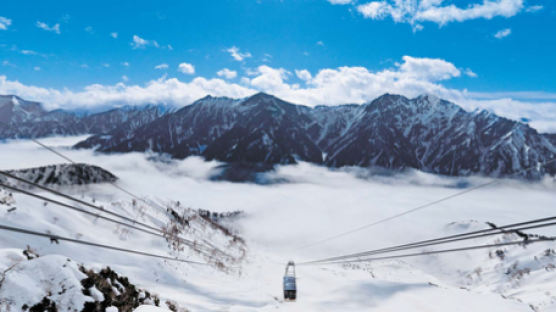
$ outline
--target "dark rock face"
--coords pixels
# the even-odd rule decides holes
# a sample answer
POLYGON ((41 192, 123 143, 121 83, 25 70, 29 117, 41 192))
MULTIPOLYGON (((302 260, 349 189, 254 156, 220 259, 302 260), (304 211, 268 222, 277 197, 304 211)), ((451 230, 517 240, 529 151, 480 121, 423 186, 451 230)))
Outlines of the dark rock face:
MULTIPOLYGON (((466 112, 455 104, 428 96, 423 96, 413 99, 395 95, 385 95, 364 106, 365 113, 351 124, 349 129, 331 145, 326 163, 330 166, 343 166, 347 165, 366 166, 376 165, 389 168, 411 167, 430 172, 452 175, 467 175, 473 173, 479 173, 496 176, 507 175, 532 167, 556 157, 556 147, 549 140, 527 125, 500 117, 486 111, 466 112)), ((545 172, 556 173, 556 167, 553 163, 544 168, 535 168, 519 175, 529 177, 538 177, 545 172)))
POLYGON ((539 133, 525 124, 500 117, 486 111, 467 112, 453 103, 430 96, 422 96, 412 99, 397 95, 386 94, 365 105, 343 105, 331 107, 318 106, 314 108, 289 103, 267 94, 261 93, 242 100, 206 97, 175 112, 132 130, 120 127, 104 135, 95 135, 75 146, 79 148, 94 148, 102 152, 151 151, 168 154, 176 158, 184 158, 193 155, 234 163, 288 164, 301 160, 334 167, 349 166, 379 166, 393 169, 414 168, 429 172, 451 175, 468 175, 474 173, 496 176, 510 175, 519 171, 522 177, 537 178, 546 173, 554 175, 556 171, 555 162, 543 167, 537 165, 556 158, 556 147, 553 135, 539 133))
POLYGON ((77 144, 76 148, 89 148, 97 146, 97 150, 105 152, 151 151, 170 154, 178 159, 193 155, 202 155, 209 159, 234 162, 291 163, 298 159, 321 162, 322 157, 320 149, 308 135, 305 128, 312 120, 307 114, 308 108, 291 104, 265 94, 259 94, 242 101, 225 98, 206 97, 173 113, 169 114, 131 132, 115 130, 105 135, 97 135, 77 144))
POLYGON ((555 146, 556 146, 556 133, 552 134, 544 134, 545 137, 555 146))
MULTIPOLYGON (((78 185, 98 183, 115 182, 118 178, 108 171, 96 166, 81 164, 62 164, 58 165, 55 165, 33 168, 8 171, 10 173, 20 178, 42 185, 78 185)), ((1 181, 5 177, 0 177, 1 181)))
POLYGON ((127 277, 120 276, 109 267, 104 268, 98 272, 80 267, 80 269, 87 277, 81 281, 83 295, 91 296, 91 289, 94 288, 103 295, 103 301, 90 301, 85 303, 82 312, 90 312, 105 311, 108 307, 113 306, 122 312, 131 312, 140 305, 149 305, 160 306, 160 300, 156 295, 152 295, 148 291, 140 289, 130 283, 127 277))
POLYGON ((166 109, 162 106, 149 105, 141 107, 124 107, 90 115, 78 115, 74 113, 62 110, 45 111, 40 103, 27 101, 12 95, 0 95, 0 139, 17 138, 36 138, 55 135, 71 135, 105 133, 117 128, 121 128, 129 131, 150 122, 166 113, 166 109))

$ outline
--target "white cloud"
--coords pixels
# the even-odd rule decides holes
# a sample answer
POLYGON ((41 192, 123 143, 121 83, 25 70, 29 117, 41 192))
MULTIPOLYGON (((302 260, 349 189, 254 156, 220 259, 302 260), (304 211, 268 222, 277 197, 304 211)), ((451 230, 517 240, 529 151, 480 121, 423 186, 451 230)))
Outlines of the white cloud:
POLYGON ((529 12, 537 12, 543 9, 544 7, 541 5, 535 5, 527 7, 526 11, 529 12))
POLYGON ((464 71, 465 75, 469 77, 474 78, 478 77, 478 75, 469 68, 466 68, 464 71))
POLYGON ((337 4, 342 5, 349 4, 353 2, 353 0, 329 0, 327 1, 331 3, 332 4, 337 4))
POLYGON ((123 79, 121 80, 125 82, 129 81, 129 79, 126 75, 122 75, 121 79, 123 79))
POLYGON ((159 47, 159 45, 157 41, 153 40, 149 40, 142 38, 137 35, 133 35, 132 40, 133 41, 129 44, 131 45, 133 49, 142 49, 148 46, 153 46, 157 48, 159 47))
POLYGON ((312 77, 311 73, 307 70, 305 69, 301 69, 303 70, 295 70, 295 73, 298 78, 304 81, 309 81, 312 77))
POLYGON ((12 20, 2 16, 0 16, 0 30, 7 30, 7 28, 11 25, 12 21, 12 20))
POLYGON ((316 44, 320 46, 324 46, 324 42, 322 41, 317 41, 316 44))
POLYGON ((451 63, 441 59, 423 58, 417 58, 409 56, 403 56, 403 63, 399 66, 399 70, 407 77, 427 81, 436 81, 445 80, 460 76, 460 71, 451 63))
POLYGON ((94 31, 92 26, 88 26, 83 29, 87 32, 91 34, 94 34, 94 31))
POLYGON ((178 71, 179 71, 185 74, 193 74, 195 73, 195 69, 193 65, 185 62, 178 64, 178 71))
POLYGON ((102 66, 106 68, 109 68, 110 66, 110 64, 108 63, 103 63, 102 66))
POLYGON ((168 67, 168 64, 164 63, 157 65, 153 68, 161 70, 164 69, 168 69, 169 65, 168 67))
POLYGON ((111 32, 110 35, 112 38, 117 39, 118 37, 118 33, 116 32, 111 32))
POLYGON ((128 85, 122 82, 114 85, 106 85, 94 84, 77 91, 30 86, 9 79, 5 76, 0 76, 0 94, 16 94, 26 99, 42 101, 50 108, 87 107, 100 105, 121 104, 137 105, 147 103, 169 103, 183 106, 208 94, 236 98, 246 97, 260 91, 268 92, 291 102, 310 106, 368 102, 385 93, 400 94, 411 98, 421 94, 433 94, 441 98, 450 100, 469 110, 480 108, 489 109, 500 115, 515 119, 525 117, 531 120, 531 126, 543 131, 556 131, 556 93, 474 93, 445 86, 442 82, 462 76, 462 74, 469 75, 470 69, 459 70, 455 65, 445 60, 439 59, 404 56, 401 61, 392 67, 377 71, 372 71, 364 67, 352 67, 324 68, 309 76, 297 70, 295 75, 307 78, 302 86, 287 81, 292 74, 286 69, 262 65, 250 71, 250 76, 240 78, 240 83, 234 83, 221 79, 207 79, 203 77, 193 77, 188 83, 174 78, 162 78, 148 82, 144 85, 128 85))
POLYGON ((42 29, 46 31, 53 32, 57 34, 60 34, 60 24, 57 23, 51 26, 43 22, 37 21, 36 24, 37 27, 42 29))
POLYGON ((217 74, 219 77, 223 77, 227 79, 232 79, 237 77, 237 72, 229 69, 227 68, 223 68, 217 72, 217 74))
POLYGON ((123 65, 121 66, 128 67, 130 66, 129 62, 122 62, 121 64, 123 65))
POLYGON ((8 80, 6 76, 0 75, 0 94, 18 94, 27 99, 33 99, 43 102, 48 109, 58 108, 91 107, 114 104, 141 105, 145 103, 165 103, 179 105, 185 105, 208 94, 215 96, 228 96, 236 98, 245 97, 255 93, 256 91, 240 85, 227 82, 221 79, 208 79, 197 77, 188 82, 183 82, 175 78, 153 80, 144 85, 127 85, 123 83, 118 83, 114 85, 108 85, 94 84, 87 86, 80 91, 74 92, 67 89, 61 89, 45 88, 26 85, 17 81, 8 80))
POLYGON ((507 18, 515 15, 524 9, 523 0, 485 0, 467 5, 466 7, 459 7, 453 4, 443 4, 443 0, 382 0, 380 1, 374 1, 363 4, 357 6, 357 10, 366 18, 381 20, 390 17, 396 22, 400 22, 409 23, 413 25, 418 25, 416 30, 423 29, 419 22, 432 22, 440 25, 444 25, 451 22, 461 22, 474 19, 491 19, 498 16, 507 18))
POLYGON ((39 71, 42 69, 38 66, 34 66, 33 69, 35 71, 39 71))
POLYGON ((7 60, 3 60, 2 62, 2 66, 16 67, 16 65, 12 63, 7 60))
POLYGON ((26 55, 37 55, 38 53, 38 52, 31 50, 21 50, 20 53, 26 55))
POLYGON ((509 28, 505 28, 507 29, 503 29, 497 32, 493 35, 495 38, 500 39, 504 38, 510 35, 511 33, 511 29, 509 28))
POLYGON ((247 52, 243 53, 240 52, 240 49, 234 46, 232 47, 227 49, 226 51, 237 61, 242 61, 246 58, 248 58, 252 57, 251 53, 247 52))
POLYGON ((266 65, 261 65, 254 71, 255 77, 249 80, 249 84, 259 90, 263 90, 270 93, 277 94, 281 94, 285 92, 289 92, 291 88, 288 84, 284 82, 288 77, 291 73, 286 70, 282 68, 273 68, 266 65))

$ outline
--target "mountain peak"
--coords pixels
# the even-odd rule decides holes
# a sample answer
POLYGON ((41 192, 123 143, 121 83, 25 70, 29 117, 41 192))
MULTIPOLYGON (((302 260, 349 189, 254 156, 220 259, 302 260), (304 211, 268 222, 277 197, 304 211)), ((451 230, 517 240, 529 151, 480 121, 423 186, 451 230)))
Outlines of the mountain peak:
POLYGON ((276 97, 267 93, 263 92, 259 92, 249 97, 249 99, 255 99, 253 100, 262 99, 277 99, 276 97))

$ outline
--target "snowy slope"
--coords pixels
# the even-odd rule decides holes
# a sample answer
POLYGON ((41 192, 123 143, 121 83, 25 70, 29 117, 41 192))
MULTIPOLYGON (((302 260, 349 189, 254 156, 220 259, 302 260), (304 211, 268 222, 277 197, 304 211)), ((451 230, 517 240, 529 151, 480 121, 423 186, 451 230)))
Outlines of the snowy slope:
MULTIPOLYGON (((485 228, 487 220, 498 225, 552 215, 556 203, 555 180, 547 178, 536 183, 502 180, 499 185, 482 189, 379 226, 311 248, 299 249, 303 245, 411 208, 487 181, 486 177, 450 178, 415 171, 385 175, 356 168, 333 170, 304 163, 278 167, 269 179, 283 181, 279 184, 261 185, 210 181, 221 163, 196 159, 156 161, 141 152, 118 155, 95 154, 89 150, 70 150, 70 146, 81 138, 53 138, 45 141, 74 159, 101 166, 121 178, 118 183, 151 201, 192 214, 199 208, 217 212, 244 211, 238 217, 222 222, 246 241, 245 259, 223 271, 214 267, 200 267, 92 249, 66 243, 52 244, 46 239, 33 239, 27 236, 2 232, 0 236, 0 248, 4 254, 21 252, 28 245, 43 257, 60 254, 97 271, 108 266, 137 286, 192 311, 532 311, 556 311, 554 257, 549 249, 554 249, 554 243, 506 247, 503 260, 494 250, 482 250, 401 260, 334 266, 298 266, 299 299, 295 303, 281 301, 281 277, 287 260, 301 261, 371 249, 422 239, 485 228)), ((163 240, 118 227, 15 194, 12 199, 4 193, 5 200, 0 202, 0 223, 13 225, 168 255, 177 255, 163 240), (9 207, 18 207, 9 213, 9 207)), ((171 214, 159 207, 134 202, 126 195, 107 185, 86 185, 61 189, 144 221, 161 227, 171 221, 171 214)), ((14 141, 0 145, 0 169, 40 166, 59 161, 55 156, 30 142, 14 141)), ((243 246, 231 244, 233 239, 198 218, 199 222, 183 235, 193 239, 205 239, 238 256, 243 255, 243 246)), ((508 236, 498 236, 456 245, 484 244, 513 238, 508 236)), ((185 249, 180 256, 198 260, 206 260, 196 252, 185 249)), ((556 229, 544 229, 534 233, 556 235, 556 229)))

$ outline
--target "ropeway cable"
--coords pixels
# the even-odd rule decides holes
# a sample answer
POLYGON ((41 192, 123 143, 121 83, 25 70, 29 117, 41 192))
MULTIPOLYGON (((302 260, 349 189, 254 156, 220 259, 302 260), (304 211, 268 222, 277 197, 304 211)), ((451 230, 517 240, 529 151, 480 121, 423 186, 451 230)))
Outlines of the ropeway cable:
MULTIPOLYGON (((61 153, 52 148, 33 138, 30 139, 30 140, 44 148, 59 156, 60 157, 73 164, 78 164, 78 163, 61 153)), ((114 182, 108 182, 112 185, 121 191, 129 195, 135 199, 138 200, 142 201, 148 204, 147 202, 131 192, 118 185, 114 182)))
MULTIPOLYGON (((162 238, 167 239, 169 238, 164 235, 164 232, 153 227, 148 227, 156 230, 158 232, 155 232, 130 224, 123 222, 97 214, 78 207, 74 206, 49 198, 21 189, 5 184, 0 182, 0 186, 25 195, 49 202, 57 205, 83 213, 120 225, 134 229, 142 232, 148 234, 162 238)), ((199 248, 201 253, 207 254, 208 256, 212 256, 211 254, 213 250, 209 247, 202 245, 190 240, 184 239, 180 237, 175 237, 178 241, 194 249, 199 248)), ((234 258, 219 249, 213 249, 228 257, 234 258)), ((107 210, 92 205, 92 207, 103 212, 107 212, 107 210)))
MULTIPOLYGON (((144 199, 138 196, 126 189, 118 185, 116 182, 110 181, 109 184, 121 191, 125 193, 135 199, 144 203, 149 206, 158 206, 159 209, 165 210, 164 208, 154 202, 150 203, 144 199)), ((53 153, 57 155, 67 161, 73 164, 79 164, 73 160, 65 155, 61 153, 39 141, 37 139, 31 138, 30 140, 35 143, 53 153)), ((215 246, 208 241, 204 239, 202 239, 205 244, 218 251, 224 254, 224 252, 220 250, 215 246)), ((159 229, 154 229, 157 230, 159 229)))
POLYGON ((411 257, 429 255, 472 250, 493 248, 498 247, 514 245, 527 244, 552 241, 556 240, 556 237, 546 237, 542 238, 520 241, 515 241, 511 242, 494 244, 473 246, 458 248, 440 250, 428 251, 423 252, 406 254, 389 256, 377 257, 365 258, 361 258, 353 260, 339 261, 312 263, 299 263, 299 265, 312 265, 335 264, 339 264, 361 262, 366 262, 383 260, 387 260, 411 257))
MULTIPOLYGON (((296 250, 312 247, 326 242, 346 236, 377 225, 406 215, 414 212, 437 204, 468 193, 484 187, 500 183, 500 180, 494 180, 464 190, 439 199, 413 208, 397 214, 379 220, 368 224, 363 225, 354 229, 337 234, 312 243, 306 244, 297 248, 296 250)), ((512 174, 512 175, 516 175, 520 173, 529 171, 540 166, 543 167, 551 163, 556 162, 556 158, 545 162, 519 171, 512 174)))
POLYGON ((20 228, 12 227, 0 224, 0 230, 4 230, 37 236, 45 237, 49 238, 53 240, 63 241, 107 249, 123 252, 139 255, 163 259, 168 260, 181 262, 199 265, 209 265, 209 263, 200 262, 160 255, 129 249, 108 245, 101 244, 82 240, 74 239, 53 234, 45 233, 38 232, 20 228))
POLYGON ((548 218, 538 219, 525 222, 517 223, 494 228, 476 231, 433 239, 385 248, 368 251, 340 256, 327 258, 306 262, 306 264, 313 263, 327 262, 360 257, 394 252, 436 245, 451 243, 458 241, 480 238, 495 235, 511 233, 518 233, 519 231, 552 226, 556 226, 556 222, 543 223, 539 224, 533 224, 535 223, 544 222, 552 220, 556 220, 556 217, 550 217, 548 218))

